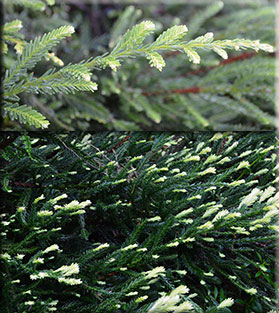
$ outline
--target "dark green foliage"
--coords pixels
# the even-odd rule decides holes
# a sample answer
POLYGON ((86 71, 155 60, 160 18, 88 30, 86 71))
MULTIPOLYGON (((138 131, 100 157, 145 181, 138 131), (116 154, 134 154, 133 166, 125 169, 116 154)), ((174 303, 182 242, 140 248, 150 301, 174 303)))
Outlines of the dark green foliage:
POLYGON ((274 132, 248 133, 156 133, 134 132, 128 133, 108 132, 87 134, 80 133, 55 135, 55 133, 3 134, 0 143, 1 208, 2 237, 3 295, 1 312, 48 312, 57 307, 57 312, 143 312, 275 312, 275 274, 275 240, 278 229, 278 193, 275 188, 278 156, 274 153, 278 146, 278 138, 274 132), (44 251, 52 245, 53 251, 44 251))

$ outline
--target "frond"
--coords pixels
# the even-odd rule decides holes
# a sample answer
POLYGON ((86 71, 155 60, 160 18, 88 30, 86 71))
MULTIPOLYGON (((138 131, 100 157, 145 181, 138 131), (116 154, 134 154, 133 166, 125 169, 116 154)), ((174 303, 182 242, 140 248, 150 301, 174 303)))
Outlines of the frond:
POLYGON ((15 63, 10 70, 6 70, 5 78, 3 84, 9 86, 15 82, 27 72, 27 69, 32 69, 41 59, 47 55, 48 51, 56 45, 63 39, 69 36, 74 32, 74 27, 65 25, 48 33, 43 35, 43 37, 37 37, 26 45, 23 50, 22 56, 21 54, 15 63))
POLYGON ((224 59, 228 59, 228 55, 225 49, 234 50, 241 50, 252 49, 257 52, 261 50, 268 52, 273 52, 273 48, 271 45, 262 43, 258 40, 237 39, 231 40, 218 40, 214 41, 214 34, 211 32, 205 34, 187 42, 182 40, 189 29, 184 25, 176 25, 166 30, 151 44, 143 45, 144 39, 154 31, 155 27, 151 21, 144 21, 126 32, 119 42, 109 55, 97 58, 87 62, 87 67, 92 68, 96 65, 103 68, 110 66, 115 72, 120 65, 119 59, 120 60, 124 57, 133 57, 139 55, 143 55, 150 61, 150 65, 161 71, 165 65, 163 57, 157 52, 166 50, 175 51, 184 51, 187 55, 190 61, 196 64, 200 64, 200 56, 197 52, 196 49, 212 50, 224 59))
POLYGON ((212 50, 224 59, 228 59, 228 53, 223 49, 237 50, 235 51, 242 50, 251 49, 257 52, 260 50, 271 53, 273 51, 273 47, 268 44, 263 44, 258 41, 260 40, 254 40, 256 41, 244 39, 224 40, 218 40, 214 41, 213 33, 208 33, 195 39, 189 42, 184 44, 180 44, 180 45, 193 63, 200 63, 200 57, 194 49, 199 49, 212 50))
POLYGON ((149 61, 151 67, 155 67, 156 68, 161 72, 166 63, 165 62, 163 58, 159 53, 155 52, 150 52, 152 53, 146 53, 146 57, 149 61))
POLYGON ((47 128, 49 125, 49 123, 44 116, 29 106, 25 105, 20 105, 20 106, 16 103, 7 103, 2 106, 3 117, 8 116, 12 120, 17 120, 21 123, 26 124, 28 124, 37 128, 47 128))
POLYGON ((4 98, 10 99, 20 93, 24 92, 28 93, 32 93, 39 94, 37 93, 52 94, 58 93, 60 92, 66 94, 73 93, 76 91, 89 91, 94 92, 97 88, 97 84, 91 81, 90 80, 90 74, 87 68, 80 64, 73 65, 69 65, 56 72, 54 70, 50 70, 45 73, 39 78, 34 78, 32 74, 28 77, 27 82, 22 81, 19 83, 12 86, 4 92, 4 98))
POLYGON ((172 44, 174 45, 180 41, 185 35, 187 33, 188 29, 186 26, 187 25, 176 25, 172 27, 163 32, 155 41, 151 46, 152 49, 160 47, 162 45, 168 45, 168 46, 172 44))
POLYGON ((35 79, 33 86, 29 86, 29 88, 25 90, 25 92, 38 93, 51 94, 62 93, 67 94, 71 93, 75 93, 75 91, 89 91, 93 92, 98 89, 97 88, 97 84, 93 82, 89 81, 82 80, 78 78, 74 77, 64 77, 60 76, 60 77, 52 79, 49 80, 45 82, 41 82, 37 83, 35 79))
POLYGON ((10 22, 5 23, 2 30, 3 34, 4 35, 9 34, 13 34, 17 32, 21 29, 22 29, 22 21, 17 19, 15 20, 14 20, 10 22))
POLYGON ((146 37, 153 33, 155 29, 155 25, 150 21, 144 21, 139 24, 135 25, 132 29, 127 31, 120 40, 111 53, 113 55, 114 55, 122 51, 133 49, 140 46, 143 42, 146 37))

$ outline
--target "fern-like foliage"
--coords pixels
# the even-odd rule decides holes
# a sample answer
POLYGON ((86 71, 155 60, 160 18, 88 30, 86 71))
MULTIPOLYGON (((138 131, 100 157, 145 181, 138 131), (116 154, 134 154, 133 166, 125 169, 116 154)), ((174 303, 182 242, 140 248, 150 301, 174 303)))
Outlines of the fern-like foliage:
MULTIPOLYGON (((121 70, 111 77, 101 78, 100 83, 100 89, 105 89, 105 95, 102 100, 105 106, 106 97, 110 96, 118 100, 119 106, 117 113, 134 123, 134 127, 138 126, 144 129, 173 130, 195 129, 232 130, 248 130, 275 129, 275 92, 274 88, 275 74, 275 62, 273 53, 255 53, 248 51, 240 52, 232 52, 228 59, 218 60, 219 54, 226 58, 229 50, 224 48, 237 48, 237 40, 227 40, 223 38, 240 38, 246 36, 254 40, 254 49, 257 45, 257 38, 274 45, 274 23, 275 11, 272 6, 247 8, 237 11, 238 5, 223 6, 225 13, 208 20, 212 15, 217 13, 222 9, 223 5, 218 2, 200 10, 191 17, 191 6, 170 6, 174 12, 181 12, 176 14, 183 21, 187 15, 187 26, 188 30, 183 38, 187 43, 184 50, 177 52, 158 52, 161 56, 148 56, 152 64, 156 64, 161 69, 165 68, 163 72, 150 71, 142 58, 138 65, 131 61, 126 63, 121 70), (192 49, 191 45, 197 45, 199 40, 212 42, 216 47, 211 47, 214 53, 206 53, 207 47, 200 49, 196 47, 192 49), (211 25, 216 41, 211 38, 212 32, 202 36, 203 29, 209 29, 211 25), (185 55, 187 51, 192 63, 185 63, 185 55), (149 117, 148 110, 154 111, 154 118, 149 117)), ((132 11, 128 6, 127 11, 134 19, 137 15, 137 10, 132 11)), ((121 19, 120 13, 119 21, 126 25, 121 19)), ((243 40, 243 49, 245 49, 245 40, 243 40)), ((270 46, 265 47, 271 52, 270 46)), ((178 17, 174 16, 173 21, 178 17)))
POLYGON ((165 65, 165 62, 162 56, 157 52, 166 50, 173 51, 182 51, 186 53, 190 61, 197 64, 200 64, 200 56, 196 50, 200 49, 207 50, 212 50, 225 59, 229 58, 225 49, 241 50, 252 49, 256 51, 262 50, 268 52, 273 52, 273 47, 268 44, 262 44, 257 40, 255 41, 243 39, 227 40, 218 40, 214 41, 213 33, 206 33, 206 34, 188 42, 182 40, 188 30, 186 25, 177 25, 170 28, 161 34, 153 43, 144 45, 143 40, 155 31, 155 25, 150 21, 144 21, 126 32, 113 50, 109 55, 93 60, 86 65, 89 67, 98 65, 104 67, 109 66, 115 71, 120 64, 119 60, 125 57, 130 57, 136 55, 141 55, 146 56, 149 61, 150 59, 150 65, 155 67, 161 71, 165 65))
MULTIPOLYGON (((151 66, 161 71, 166 67, 166 59, 164 54, 177 52, 186 55, 186 59, 194 64, 201 64, 204 51, 212 51, 225 60, 229 58, 227 50, 253 50, 257 52, 262 51, 269 53, 273 52, 272 45, 255 40, 246 39, 220 40, 215 40, 212 31, 192 39, 193 35, 202 21, 221 10, 222 6, 219 2, 207 8, 203 17, 198 15, 192 22, 193 30, 187 39, 188 29, 186 25, 173 25, 154 38, 156 27, 152 21, 145 20, 128 29, 116 42, 115 38, 111 41, 112 51, 96 57, 92 57, 75 64, 70 63, 65 66, 62 60, 57 57, 51 50, 64 39, 72 35, 75 30, 71 25, 62 26, 32 40, 27 42, 17 34, 22 26, 21 20, 14 20, 3 25, 4 52, 8 52, 6 43, 16 44, 15 48, 18 55, 16 62, 6 71, 3 81, 4 100, 9 103, 20 103, 20 94, 25 93, 51 95, 59 93, 66 95, 84 91, 95 92, 97 88, 97 82, 91 82, 92 70, 109 68, 116 72, 126 58, 145 57, 151 66), (51 60, 59 66, 58 70, 51 68, 39 77, 29 72, 43 59, 51 60)), ((243 99, 242 92, 237 90, 249 79, 244 77, 242 81, 239 77, 233 86, 221 85, 217 87, 207 86, 203 89, 213 90, 218 87, 219 97, 213 99, 222 99, 222 92, 227 93, 231 91, 232 95, 231 103, 240 102, 242 108, 263 125, 273 126, 274 122, 267 112, 263 114, 261 109, 256 107, 247 99, 243 99)), ((129 87, 127 91, 122 91, 121 99, 127 99, 128 103, 138 111, 146 112, 147 117, 156 123, 161 123, 162 115, 157 111, 162 111, 167 115, 164 104, 160 103, 156 111, 157 103, 150 104, 144 92, 137 94, 139 90, 129 92, 129 87), (137 100, 132 99, 136 96, 137 100)), ((192 106, 186 106, 187 101, 182 101, 187 109, 187 113, 202 126, 211 125, 201 113, 197 115, 198 110, 192 106)), ((132 129, 138 127, 131 121, 115 121, 110 118, 111 126, 125 123, 132 129)), ((41 6, 45 10, 45 4, 41 1, 34 1, 33 6, 41 6)), ((29 6, 30 0, 21 0, 17 3, 29 6)), ((2 108, 4 115, 11 116, 7 112, 7 105, 2 108)), ((133 11, 130 7, 123 16, 131 15, 133 11)), ((200 80, 200 86, 208 80, 200 80)), ((18 106, 16 111, 20 111, 22 106, 18 106)), ((29 113, 24 109, 24 117, 29 113)), ((178 96, 171 99, 179 99, 178 96)), ((52 5, 53 1, 47 3, 52 5)), ((20 115, 14 115, 15 118, 20 115)), ((24 120, 28 122, 29 118, 24 120)))
POLYGON ((19 105, 16 103, 5 103, 2 108, 2 109, 4 113, 4 117, 8 116, 12 120, 17 120, 21 122, 23 124, 25 124, 33 126, 37 128, 47 128, 49 125, 49 121, 47 121, 45 117, 40 113, 33 109, 29 106, 25 105, 19 105))
POLYGON ((48 51, 56 45, 64 38, 68 37, 74 32, 74 28, 71 26, 63 26, 46 34, 42 37, 36 37, 34 40, 27 44, 22 53, 18 58, 14 65, 10 70, 6 71, 5 78, 3 83, 6 88, 10 86, 19 80, 19 78, 26 74, 27 70, 32 69, 43 57, 47 55, 48 51))
POLYGON ((24 42, 20 33, 19 32, 22 27, 22 22, 19 20, 14 20, 12 21, 4 24, 2 31, 3 35, 2 48, 3 53, 6 54, 8 51, 8 47, 5 41, 12 43, 15 43, 15 48, 18 53, 22 53, 24 42))

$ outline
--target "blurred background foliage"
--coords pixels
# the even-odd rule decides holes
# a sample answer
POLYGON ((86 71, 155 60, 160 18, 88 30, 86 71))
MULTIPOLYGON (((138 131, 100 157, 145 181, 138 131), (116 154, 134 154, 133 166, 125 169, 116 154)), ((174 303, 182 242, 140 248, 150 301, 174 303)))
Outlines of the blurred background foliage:
MULTIPOLYGON (((38 110, 51 122, 50 130, 112 130, 220 130, 269 130, 275 128, 274 98, 274 53, 230 52, 228 60, 222 60, 218 55, 201 51, 201 64, 191 64, 184 55, 177 53, 165 53, 166 65, 162 73, 150 67, 144 58, 127 59, 116 74, 108 69, 104 71, 94 71, 92 80, 99 83, 98 91, 93 94, 86 92, 69 95, 35 95, 25 94, 21 96, 24 101, 38 110)), ((275 45, 274 25, 275 10, 273 1, 248 1, 241 3, 212 2, 180 3, 175 1, 171 3, 151 4, 137 2, 132 5, 120 0, 108 3, 96 1, 54 1, 6 0, 4 4, 5 14, 5 23, 19 18, 23 22, 22 36, 28 41, 59 26, 72 24, 77 32, 69 39, 60 44, 54 52, 65 64, 73 63, 106 53, 114 47, 121 35, 135 24, 147 19, 155 23, 156 27, 155 37, 164 30, 176 24, 186 24, 189 30, 186 39, 190 40, 207 32, 213 32, 216 40, 245 38, 275 45)), ((35 69, 36 73, 41 74, 48 68, 60 65, 47 60, 38 64, 35 69)), ((4 59, 3 64, 5 68, 11 67, 17 56, 15 50, 11 49, 4 59)), ((7 120, 3 129, 21 129, 20 125, 7 120)))

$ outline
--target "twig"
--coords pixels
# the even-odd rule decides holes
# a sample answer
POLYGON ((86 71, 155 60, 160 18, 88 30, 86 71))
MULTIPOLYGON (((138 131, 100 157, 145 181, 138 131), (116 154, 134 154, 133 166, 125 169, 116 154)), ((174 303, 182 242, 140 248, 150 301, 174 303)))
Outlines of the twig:
POLYGON ((62 143, 64 147, 72 153, 79 159, 83 161, 85 161, 86 164, 91 167, 97 170, 100 169, 94 165, 86 160, 85 160, 79 156, 76 152, 67 146, 59 136, 55 137, 62 143))
POLYGON ((116 149, 125 142, 129 140, 130 136, 131 135, 127 135, 125 138, 118 143, 112 148, 109 150, 108 149, 108 153, 114 152, 112 151, 116 149))
MULTIPOLYGON (((241 61, 252 57, 256 55, 256 52, 250 52, 252 53, 245 52, 240 55, 233 57, 229 58, 226 60, 220 61, 218 65, 214 66, 211 66, 192 71, 189 72, 181 76, 183 77, 187 77, 193 75, 201 74, 202 73, 207 72, 215 68, 229 64, 239 61, 241 61)), ((142 94, 145 96, 153 96, 160 95, 173 94, 200 93, 204 90, 203 89, 197 86, 193 86, 193 87, 177 89, 151 92, 153 91, 147 92, 143 91, 142 94)), ((176 55, 181 52, 172 52, 166 55, 170 56, 176 55)), ((270 53, 269 55, 274 57, 274 53, 270 53)))
POLYGON ((143 92, 142 94, 146 96, 162 95, 167 94, 174 94, 174 93, 178 94, 195 93, 200 93, 204 90, 203 89, 197 86, 192 86, 194 87, 186 88, 176 89, 165 91, 147 92, 143 92))
MULTIPOLYGON (((99 148, 95 146, 91 143, 88 144, 99 152, 101 153, 102 152, 99 148)), ((109 161, 111 161, 104 153, 102 154, 104 158, 105 158, 109 161)))

